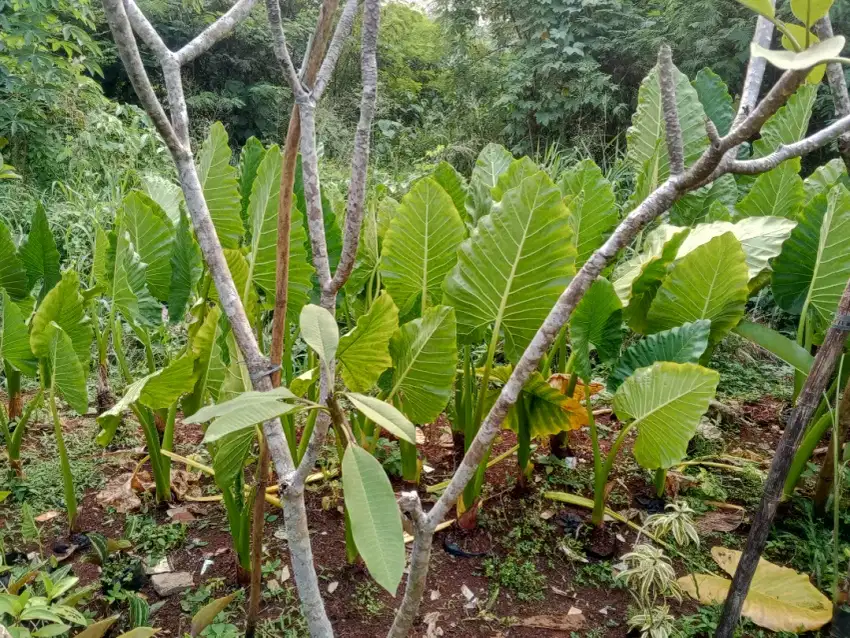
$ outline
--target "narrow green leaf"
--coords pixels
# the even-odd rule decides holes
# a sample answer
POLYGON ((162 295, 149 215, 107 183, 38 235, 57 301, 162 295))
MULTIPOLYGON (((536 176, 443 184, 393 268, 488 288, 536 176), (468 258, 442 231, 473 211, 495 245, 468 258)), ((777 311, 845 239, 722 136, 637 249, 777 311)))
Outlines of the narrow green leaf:
POLYGON ((37 362, 30 348, 29 333, 23 314, 20 309, 13 301, 5 289, 0 289, 0 299, 2 299, 2 327, 0 327, 0 359, 8 362, 19 371, 29 376, 35 376, 37 362))
POLYGON ((302 338, 316 353, 326 366, 335 359, 339 341, 339 332, 335 319, 327 310, 320 306, 309 304, 302 309, 300 317, 300 323, 302 338))
POLYGON ((27 271, 21 258, 18 254, 9 228, 0 220, 0 287, 4 288, 14 300, 26 297, 29 292, 27 271))
POLYGON ((43 205, 39 201, 32 219, 29 233, 20 248, 19 253, 27 273, 28 283, 28 288, 32 289, 39 280, 43 280, 42 297, 59 282, 61 277, 60 266, 60 255, 54 240, 43 205))
POLYGON ((241 207, 236 170, 230 163, 231 151, 228 145, 228 135, 221 122, 215 122, 210 128, 208 135, 203 144, 199 157, 198 173, 209 211, 219 239, 224 248, 237 248, 244 233, 244 229, 241 217, 241 207))
POLYGON ((193 638, 200 635, 202 631, 212 624, 216 616, 226 608, 234 599, 239 592, 237 591, 227 596, 215 599, 201 608, 192 618, 190 630, 190 634, 193 638))
POLYGON ((570 318, 570 340, 574 357, 574 368, 579 377, 589 383, 591 379, 591 367, 590 354, 591 348, 595 348, 601 361, 604 362, 617 357, 622 340, 622 305, 611 283, 603 278, 597 278, 575 309, 570 318))
POLYGON ((378 584, 394 596, 401 581, 405 565, 405 552, 401 517, 392 487, 381 465, 370 453, 350 443, 345 452, 342 465, 342 477, 345 506, 351 522, 352 534, 356 545, 370 573, 378 584))
POLYGON ((758 345, 785 362, 804 375, 808 375, 814 357, 804 348, 794 341, 765 325, 743 320, 735 328, 736 333, 758 345))
POLYGON ((346 393, 347 397, 355 407, 369 419, 395 436, 406 441, 412 445, 416 445, 416 435, 415 426, 398 410, 392 405, 377 398, 355 393, 346 393))
POLYGON ((389 352, 389 341, 398 328, 398 310, 389 294, 385 291, 375 300, 367 313, 358 317, 355 329, 341 337, 337 353, 342 377, 345 384, 350 390, 357 392, 365 392, 373 387, 382 373, 393 365, 389 352))

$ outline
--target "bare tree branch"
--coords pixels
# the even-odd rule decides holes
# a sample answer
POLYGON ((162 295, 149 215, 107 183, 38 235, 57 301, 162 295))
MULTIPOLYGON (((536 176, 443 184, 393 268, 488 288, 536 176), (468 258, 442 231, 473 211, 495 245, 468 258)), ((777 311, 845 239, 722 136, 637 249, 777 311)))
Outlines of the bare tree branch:
POLYGON ((352 29, 357 10, 358 0, 347 0, 342 12, 326 55, 316 79, 312 94, 315 101, 319 100, 327 87, 343 49, 346 40, 352 29))
POLYGON ((162 39, 148 20, 136 4, 134 0, 124 0, 124 6, 132 28, 145 44, 154 54, 160 64, 164 63, 168 60, 174 57, 174 53, 167 47, 162 39))
MULTIPOLYGON (((837 61, 827 64, 827 77, 833 99, 836 117, 841 118, 850 115, 850 99, 843 65, 837 61)), ((850 170, 850 133, 844 133, 838 139, 838 150, 849 172, 850 170)), ((830 18, 828 14, 815 24, 815 31, 822 41, 834 36, 830 18)))
POLYGON ((678 175, 684 172, 685 166, 682 133, 677 106, 674 69, 670 47, 665 44, 660 47, 658 57, 659 79, 663 114, 666 130, 666 142, 671 175, 678 175))
MULTIPOLYGON (((757 103, 760 93, 766 67, 766 59, 759 57, 750 57, 741 92, 739 107, 733 126, 743 121, 750 113, 757 103)), ((769 48, 773 37, 774 25, 762 16, 758 16, 752 42, 764 48, 769 48)), ((775 0, 769 0, 770 6, 775 6, 775 0)))
POLYGON ((238 0, 229 10, 177 52, 176 55, 181 66, 190 62, 207 51, 218 42, 227 37, 238 24, 247 17, 257 0, 238 0))
POLYGON ((284 30, 283 30, 280 12, 279 0, 266 0, 267 13, 272 35, 275 56, 282 68, 285 78, 297 100, 304 100, 307 94, 295 69, 289 52, 284 30))

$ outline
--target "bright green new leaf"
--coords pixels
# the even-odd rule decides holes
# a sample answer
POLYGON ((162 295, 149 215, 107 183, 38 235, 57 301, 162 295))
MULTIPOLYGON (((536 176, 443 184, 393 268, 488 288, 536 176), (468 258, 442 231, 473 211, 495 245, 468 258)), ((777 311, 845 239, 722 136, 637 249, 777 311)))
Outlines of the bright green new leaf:
MULTIPOLYGON (((262 289, 268 298, 274 299, 276 288, 277 230, 281 166, 281 155, 277 144, 268 149, 257 170, 253 184, 248 207, 248 222, 251 237, 247 259, 249 266, 249 275, 247 285, 255 285, 262 289)), ((239 290, 240 295, 245 299, 245 291, 239 290)))
POLYGON ((140 402, 152 409, 166 409, 176 402, 179 397, 192 391, 197 379, 197 372, 195 368, 195 356, 191 354, 185 354, 149 377, 140 395, 140 402))
MULTIPOLYGON (((808 129, 813 106, 817 95, 817 86, 807 84, 800 87, 776 113, 765 123, 760 132, 760 138, 753 143, 753 156, 757 158, 766 156, 777 150, 780 145, 787 145, 798 141, 804 137, 808 129)), ((799 159, 793 164, 799 168, 799 159)))
POLYGON ((834 0, 790 0, 791 9, 795 17, 801 22, 808 27, 812 27, 818 20, 827 15, 834 0))
POLYGON ((406 558, 400 514, 392 486, 382 466, 372 454, 353 444, 349 444, 343 457, 342 468, 343 491, 346 509, 351 523, 351 529, 355 544, 372 576, 378 584, 394 595, 403 576, 406 558))
POLYGON ((200 276, 202 268, 200 250, 192 235, 189 218, 184 214, 180 214, 177 224, 170 258, 171 270, 171 278, 168 302, 169 319, 173 324, 181 321, 183 317, 194 286, 200 276))
POLYGON ((448 193, 432 179, 425 178, 418 181, 402 200, 400 208, 392 220, 384 240, 381 258, 381 277, 386 288, 398 306, 402 315, 408 314, 418 303, 424 308, 440 301, 442 282, 457 262, 457 248, 465 236, 465 228, 448 193))
POLYGON ((720 342, 743 316, 748 296, 748 271, 744 252, 740 243, 733 233, 727 232, 697 247, 676 263, 672 271, 665 279, 650 306, 647 319, 650 332, 658 332, 701 319, 711 320, 710 346, 720 342))
POLYGON ((230 165, 231 151, 228 145, 228 135, 221 122, 216 122, 211 126, 207 137, 204 141, 199 157, 198 173, 208 208, 220 242, 224 248, 237 248, 244 233, 244 229, 241 216, 241 206, 236 169, 230 165))
POLYGON ((18 254, 9 228, 0 220, 0 288, 4 288, 14 300, 20 299, 27 296, 29 291, 27 271, 22 260, 18 254))
POLYGON ((629 306, 635 293, 639 294, 641 290, 650 289, 650 280, 657 282, 665 275, 668 265, 674 260, 679 247, 690 230, 668 225, 661 225, 646 236, 643 249, 634 256, 617 267, 613 276, 613 284, 619 298, 624 306, 629 306), (638 291, 634 290, 635 284, 643 279, 638 291))
POLYGON ((611 283, 603 278, 598 278, 592 285, 576 307, 570 318, 569 329, 575 373, 588 384, 591 378, 591 367, 590 354, 591 348, 595 348, 602 363, 618 356, 622 340, 622 305, 611 283))
POLYGON ((846 186, 850 186, 850 179, 848 179, 847 170, 846 166, 842 158, 834 158, 825 164, 816 168, 804 181, 805 203, 806 205, 819 194, 828 192, 834 186, 838 183, 842 183, 846 186))
POLYGON ((500 175, 508 169, 514 159, 510 152, 500 145, 491 143, 483 148, 478 157, 470 179, 468 192, 465 205, 468 216, 473 224, 477 224, 480 219, 490 213, 493 204, 491 190, 497 183, 500 175))
POLYGON ((172 182, 156 174, 146 174, 140 177, 142 189, 149 198, 158 204, 160 208, 164 211, 173 225, 177 225, 181 214, 180 205, 183 200, 182 192, 180 187, 172 182))
POLYGON ((56 322, 51 323, 49 351, 48 356, 51 373, 51 385, 65 400, 67 404, 79 414, 85 414, 88 409, 88 401, 86 383, 86 373, 74 349, 73 343, 68 335, 56 322))
POLYGON ((686 456, 688 443, 695 433, 700 420, 714 397, 719 378, 717 372, 692 363, 657 362, 650 367, 641 368, 622 383, 614 396, 613 407, 618 418, 637 430, 638 434, 634 447, 635 458, 642 467, 651 470, 670 467, 679 462, 686 456))
POLYGON ((431 178, 441 186, 451 198, 458 213, 463 218, 466 214, 465 204, 467 196, 467 184, 465 179, 452 165, 445 161, 441 161, 431 175, 431 178))
POLYGON ((152 296, 163 303, 168 300, 172 275, 171 258, 174 228, 165 212, 149 197, 138 191, 133 191, 123 199, 122 226, 129 234, 130 240, 141 261, 145 266, 145 281, 152 296))
POLYGON ((347 397, 357 409, 376 424, 397 437, 406 441, 412 445, 416 445, 416 433, 415 426, 398 410, 392 405, 377 398, 355 393, 346 393, 347 397))
POLYGON ((507 170, 500 175, 495 186, 491 190, 492 199, 496 202, 500 202, 507 191, 519 187, 523 180, 539 172, 540 169, 529 157, 526 156, 512 161, 507 170))
POLYGON ((461 244, 456 266, 444 283, 444 303, 454 307, 457 313, 458 333, 461 338, 469 339, 490 327, 505 336, 505 354, 509 361, 517 361, 573 275, 575 255, 567 210, 561 201, 560 192, 542 171, 523 181, 520 186, 506 193, 499 208, 480 220, 475 233, 461 244))
POLYGON ((748 194, 735 206, 739 216, 747 217, 758 216, 773 216, 794 219, 799 212, 804 202, 804 188, 803 181, 797 172, 797 168, 794 162, 790 160, 769 171, 758 176, 748 194))
POLYGON ((25 323, 26 319, 18 306, 14 303, 9 295, 4 289, 0 289, 0 299, 2 299, 2 326, 0 326, 0 361, 6 361, 19 371, 29 376, 35 376, 37 362, 31 350, 29 339, 29 331, 25 323))
POLYGON ((560 190, 564 196, 564 202, 569 211, 569 219, 573 234, 573 242, 576 248, 576 268, 581 267, 587 260, 602 244, 607 234, 616 226, 618 215, 613 186, 603 175, 601 170, 590 158, 580 162, 564 174, 559 183, 560 190))
POLYGON ((266 150, 261 141, 252 135, 245 143, 242 149, 238 166, 239 178, 239 188, 241 203, 241 213, 243 222, 247 227, 249 224, 249 217, 248 213, 249 203, 254 181, 259 167, 266 154, 266 150))
POLYGON ((84 308, 84 300, 80 293, 78 275, 73 271, 66 271, 59 282, 46 296, 38 308, 31 321, 30 338, 30 345, 35 356, 41 358, 50 356, 53 340, 53 324, 58 325, 68 337, 79 360, 89 362, 92 337, 92 329, 84 308))
POLYGON ((263 398, 262 400, 258 399, 250 403, 242 403, 238 409, 231 410, 225 414, 214 419, 208 427, 204 436, 203 443, 207 444, 216 442, 226 436, 247 428, 251 428, 268 420, 277 418, 285 414, 292 413, 300 410, 300 407, 292 404, 263 398))
POLYGON ((804 375, 808 374, 814 358, 807 350, 794 341, 765 325, 743 320, 735 328, 736 333, 757 344, 804 375))
POLYGON ((50 228, 45 210, 42 204, 38 203, 31 222, 30 230, 19 251, 20 258, 26 270, 29 290, 40 280, 44 280, 41 295, 42 297, 58 283, 61 277, 60 264, 60 255, 50 228))
POLYGON ((705 67, 698 72, 691 83, 696 90, 706 114, 713 123, 721 136, 725 136, 730 129, 735 115, 732 98, 725 83, 720 76, 715 73, 709 68, 705 67))
POLYGON ((339 334, 338 327, 334 318, 327 310, 320 306, 310 304, 303 307, 300 316, 300 323, 302 338, 316 353, 324 364, 328 365, 335 359, 339 341, 339 334))
POLYGON ((236 591, 227 596, 216 599, 205 605, 193 616, 190 629, 190 635, 194 638, 212 624, 216 616, 221 612, 232 602, 240 591, 236 591))
POLYGON ((438 417, 445 407, 451 396, 457 361, 455 309, 447 306, 435 306, 426 310, 422 317, 409 322, 401 326, 390 341, 390 352, 394 369, 390 397, 397 398, 402 412, 415 423, 429 423, 438 417))
POLYGON ((770 0, 738 0, 739 3, 757 13, 771 18, 775 16, 775 10, 773 4, 770 0))
POLYGON ((609 376, 607 385, 609 392, 615 392, 623 382, 639 368, 647 367, 659 361, 666 361, 680 363, 697 363, 707 348, 710 331, 710 320, 697 320, 648 336, 626 349, 609 376))
POLYGON ((368 312, 358 318, 354 329, 340 338, 337 354, 341 374, 346 387, 355 392, 365 392, 373 387, 382 373, 393 365, 389 352, 389 341, 398 328, 398 310, 389 294, 384 291, 373 303, 368 312))
POLYGON ((796 226, 773 265, 772 289, 775 300, 781 308, 793 314, 804 314, 810 311, 824 322, 829 322, 836 311, 839 300, 850 274, 850 190, 839 183, 826 195, 819 195, 806 206, 796 226))

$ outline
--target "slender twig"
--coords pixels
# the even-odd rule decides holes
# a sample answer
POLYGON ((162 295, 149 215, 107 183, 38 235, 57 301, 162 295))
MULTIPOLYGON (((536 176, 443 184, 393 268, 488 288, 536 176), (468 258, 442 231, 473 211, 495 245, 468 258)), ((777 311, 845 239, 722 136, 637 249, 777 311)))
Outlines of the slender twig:
POLYGON ((181 65, 185 65, 204 53, 221 40, 227 37, 236 26, 251 12, 256 0, 238 0, 229 10, 176 53, 178 59, 181 65))
POLYGON ((661 95, 662 109, 666 132, 666 143, 669 161, 670 173, 675 176, 683 173, 685 168, 682 132, 678 113, 673 61, 670 47, 665 44, 660 47, 658 58, 659 80, 661 95))
POLYGON ((268 18, 272 35, 274 54, 279 63, 296 100, 306 99, 307 93, 300 80, 291 58, 281 20, 279 0, 266 0, 266 6, 268 18))
POLYGON ((312 95, 315 101, 319 100, 327 87, 337 63, 341 55, 345 42, 352 30, 359 0, 347 0, 345 4, 331 41, 326 55, 317 76, 312 91, 312 95))

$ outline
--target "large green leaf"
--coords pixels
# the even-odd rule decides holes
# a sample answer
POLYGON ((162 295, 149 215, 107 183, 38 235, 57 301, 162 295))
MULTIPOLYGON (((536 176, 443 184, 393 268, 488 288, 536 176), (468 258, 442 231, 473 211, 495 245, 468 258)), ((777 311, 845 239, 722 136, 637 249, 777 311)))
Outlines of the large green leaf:
POLYGON ((448 193, 430 177, 418 181, 402 200, 400 208, 391 222, 383 243, 381 259, 381 274, 384 285, 398 306, 402 315, 407 315, 418 303, 426 307, 439 302, 442 292, 441 288, 446 275, 454 266, 457 260, 457 247, 464 238, 465 228, 448 193))
MULTIPOLYGON (((766 156, 775 151, 781 145, 787 145, 798 141, 806 134, 818 87, 810 84, 805 84, 799 88, 777 112, 765 123, 760 132, 760 139, 753 143, 753 154, 756 158, 766 156)), ((799 169, 799 158, 794 163, 799 169)))
POLYGON ((73 271, 66 271, 59 282, 45 297, 31 320, 30 343, 33 354, 40 358, 49 357, 54 339, 53 334, 53 324, 58 325, 69 339, 79 360, 88 363, 92 338, 92 329, 88 318, 85 313, 84 300, 80 293, 78 275, 73 271))
POLYGON ((573 275, 575 255, 567 209, 562 203, 559 191, 544 173, 539 172, 505 194, 500 207, 480 220, 473 235, 461 244, 457 264, 446 280, 444 302, 456 309, 459 336, 467 340, 491 327, 505 336, 505 353, 509 361, 517 361, 573 275))
POLYGON ((732 175, 728 174, 722 176, 711 184, 688 193, 681 199, 674 204, 670 212, 669 221, 678 226, 692 226, 700 222, 708 221, 712 214, 712 207, 719 205, 726 207, 734 206, 739 196, 737 183, 732 175))
POLYGON ((617 357, 622 340, 622 305, 611 283, 602 277, 595 281, 576 307, 570 318, 569 329, 575 373, 588 384, 591 378, 591 367, 590 354, 591 348, 595 348, 601 361, 604 362, 617 357))
POLYGON ((729 131, 735 115, 732 98, 725 83, 720 76, 706 66, 697 73, 692 83, 706 114, 712 121, 721 136, 725 136, 729 131))
POLYGON ((195 366, 197 374, 197 380, 190 396, 184 399, 183 404, 184 415, 188 416, 193 414, 206 402, 208 393, 216 398, 224 376, 224 367, 221 360, 220 349, 218 343, 221 327, 221 309, 216 305, 208 310, 203 323, 195 334, 190 345, 195 358, 195 366))
POLYGON ((151 295, 146 285, 146 266, 141 260, 132 242, 128 233, 119 228, 116 242, 111 279, 112 284, 111 295, 113 304, 124 316, 127 321, 140 325, 154 325, 161 316, 161 307, 151 295))
POLYGON ((709 343, 713 345, 721 341, 743 316, 748 295, 748 272, 744 253, 739 242, 731 232, 727 232, 695 248, 677 263, 662 284, 650 306, 647 319, 650 332, 657 332, 700 319, 711 320, 711 327, 709 343))
POLYGON ((736 206, 737 214, 744 217, 759 216, 772 216, 783 217, 791 219, 795 218, 803 204, 804 198, 804 182, 797 172, 797 167, 794 162, 789 160, 769 171, 758 176, 752 186, 749 192, 736 206))
POLYGON ((615 392, 624 381, 639 368, 648 367, 658 361, 666 361, 680 363, 697 363, 707 348, 710 331, 710 320, 697 320, 648 336, 626 349, 609 376, 607 385, 609 392, 615 392))
MULTIPOLYGON (((656 176, 654 182, 661 183, 669 174, 669 164, 665 140, 665 128, 661 100, 658 70, 656 65, 642 82, 638 95, 638 105, 632 119, 632 124, 627 133, 627 158, 637 171, 649 172, 656 176)), ((709 144, 704 124, 705 114, 697 92, 683 73, 674 68, 677 109, 681 125, 685 164, 689 166, 702 154, 709 144)))
POLYGON ((467 186, 465 178, 446 161, 442 161, 432 173, 431 178, 436 182, 448 193, 452 200, 456 210, 462 218, 466 215, 465 203, 467 195, 467 186))
POLYGON ((26 297, 29 292, 27 272, 21 259, 18 254, 8 226, 0 220, 0 287, 4 288, 14 300, 26 297))
POLYGON ((501 202, 506 192, 519 186, 523 180, 539 172, 540 169, 529 157, 526 156, 512 161, 507 170, 500 175, 495 186, 491 190, 492 199, 496 202, 501 202))
POLYGON ((576 247, 576 268, 581 267, 587 260, 602 244, 606 236, 616 224, 618 220, 616 201, 612 184, 604 177, 600 168, 590 158, 582 161, 563 175, 559 182, 560 189, 565 199, 565 203, 569 211, 569 219, 573 232, 573 242, 576 247))
POLYGON ((183 199, 183 195, 180 187, 172 182, 156 174, 145 174, 140 178, 142 189, 147 196, 159 205, 166 214, 173 225, 176 225, 179 221, 181 213, 180 205, 183 199))
POLYGON ((674 260, 679 247, 690 230, 664 224, 650 232, 645 239, 643 249, 635 255, 618 266, 614 271, 613 280, 614 288, 624 307, 630 305, 635 294, 640 294, 641 290, 649 288, 650 280, 659 281, 665 275, 668 265, 674 260), (635 286, 640 280, 644 280, 638 291, 634 290, 635 286))
POLYGON ((122 227, 129 233, 130 239, 140 259, 145 265, 145 281, 152 296, 162 302, 168 301, 172 275, 171 258, 174 229, 166 213, 149 197, 138 191, 133 191, 123 199, 122 227))
POLYGON ((51 385, 78 414, 85 414, 88 409, 88 402, 86 382, 86 373, 69 336, 56 322, 51 323, 50 340, 48 347, 48 356, 51 373, 51 385))
POLYGON ((389 341, 398 328, 398 310, 389 294, 384 291, 373 303, 368 312, 358 318, 354 329, 340 338, 337 354, 342 378, 347 388, 355 392, 365 392, 373 387, 382 373, 393 365, 389 352, 389 341))
POLYGON ((223 125, 218 121, 211 126, 207 137, 204 141, 199 157, 198 173, 208 208, 220 242, 224 248, 237 248, 244 233, 244 229, 241 216, 241 206, 236 169, 230 165, 231 151, 228 145, 228 135, 223 125))
POLYGON ((688 443, 695 433, 700 420, 714 397, 719 377, 717 372, 692 363, 657 362, 650 367, 641 368, 623 382, 614 396, 613 405, 617 417, 637 429, 638 435, 634 447, 634 455, 639 464, 646 469, 668 468, 679 462, 686 456, 688 443))
POLYGON ((412 445, 416 445, 416 432, 414 424, 407 419, 402 413, 393 406, 378 398, 356 393, 345 393, 353 405, 364 415, 376 424, 400 439, 404 440, 412 445))
POLYGON ((748 269, 748 275, 751 280, 768 268, 771 260, 780 254, 784 242, 788 239, 796 225, 795 221, 778 217, 754 217, 743 219, 735 223, 719 222, 700 224, 693 228, 679 248, 676 259, 681 259, 699 246, 724 233, 731 232, 739 241, 744 252, 748 269))
POLYGON ((321 306, 310 304, 302 309, 300 317, 300 325, 302 337, 309 347, 314 350, 324 364, 328 365, 335 360, 339 342, 339 330, 333 315, 321 306))
MULTIPOLYGON (((247 259, 249 266, 249 282, 245 285, 255 285, 264 291, 268 298, 275 299, 276 284, 277 230, 281 167, 281 155, 277 145, 273 145, 267 151, 256 172, 248 207, 248 220, 251 237, 247 259)), ((244 291, 240 290, 240 294, 244 296, 244 291)))
POLYGON ((794 314, 801 314, 810 311, 827 323, 836 311, 839 300, 850 274, 850 191, 840 183, 827 194, 819 195, 808 204, 800 216, 797 225, 784 245, 781 254, 774 260, 772 283, 772 291, 778 305, 785 310, 794 314))
POLYGON ((381 586, 394 595, 403 576, 406 558, 400 514, 392 486, 382 466, 370 453, 351 443, 345 451, 342 466, 343 491, 346 509, 351 523, 351 529, 355 544, 373 578, 381 586))
POLYGON ((0 289, 0 299, 2 299, 2 325, 0 329, 0 362, 5 360, 22 373, 32 376, 36 375, 36 366, 37 362, 30 348, 28 329, 25 322, 25 318, 20 308, 14 303, 9 295, 4 289, 0 289))
POLYGON ((183 317, 194 286, 201 274, 202 266, 200 250, 192 235, 189 218, 182 212, 177 223, 170 259, 171 267, 171 279, 168 303, 169 320, 173 323, 179 322, 183 317))
POLYGON ((468 193, 465 205, 467 213, 473 224, 477 223, 481 218, 490 213, 492 206, 492 198, 491 189, 496 186, 500 175, 508 169, 514 159, 510 152, 500 145, 491 143, 485 146, 479 154, 470 179, 468 193))
POLYGON ((43 205, 38 202, 31 223, 30 230, 19 251, 20 258, 27 272, 28 286, 30 290, 39 280, 43 280, 42 296, 55 286, 61 278, 60 265, 60 255, 54 240, 43 205))
POLYGON ((813 362, 813 356, 804 348, 794 341, 765 325, 743 320, 735 328, 736 333, 757 344, 792 367, 803 375, 807 375, 813 362))
POLYGON ((241 203, 241 212, 243 223, 250 228, 248 210, 254 181, 257 175, 258 169, 266 153, 266 150, 261 141, 252 135, 246 142, 242 148, 238 167, 239 177, 239 188, 241 203))
POLYGON ((390 397, 397 398, 402 412, 415 423, 429 423, 438 417, 448 402, 451 395, 457 359, 455 310, 446 306, 434 306, 426 310, 422 317, 402 325, 392 338, 390 344, 390 352, 394 369, 390 397))
POLYGON ((805 204, 807 204, 819 194, 828 192, 835 184, 841 182, 846 186, 850 186, 850 178, 848 180, 847 169, 843 159, 839 158, 834 158, 825 164, 816 168, 815 171, 804 180, 805 204))

